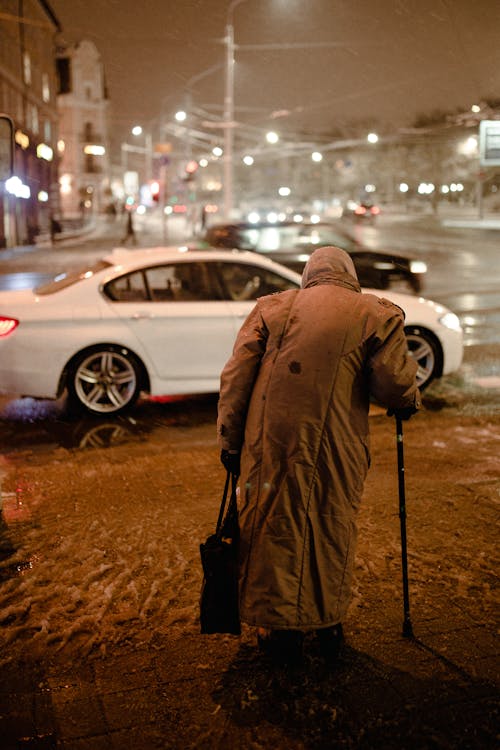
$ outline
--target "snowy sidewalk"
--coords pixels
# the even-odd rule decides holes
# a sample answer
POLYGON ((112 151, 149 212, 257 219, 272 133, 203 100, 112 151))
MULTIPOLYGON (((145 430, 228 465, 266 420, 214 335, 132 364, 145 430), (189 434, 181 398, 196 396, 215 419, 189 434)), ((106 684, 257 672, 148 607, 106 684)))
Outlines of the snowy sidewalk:
POLYGON ((401 574, 393 425, 383 414, 372 417, 372 462, 360 514, 353 601, 345 625, 347 645, 341 664, 331 675, 325 671, 313 640, 308 640, 304 668, 296 672, 274 670, 256 650, 254 632, 245 626, 242 636, 200 636, 197 619, 200 576, 198 543, 213 529, 223 477, 215 439, 215 407, 209 399, 204 423, 186 429, 184 418, 188 404, 176 410, 167 404, 156 407, 172 415, 170 424, 129 442, 124 439, 104 450, 50 447, 42 453, 4 450, 1 463, 3 518, 0 570, 0 747, 5 750, 58 748, 62 750, 236 748, 395 750, 488 750, 495 746, 498 729, 498 665, 496 578, 499 419, 494 413, 462 408, 420 414, 405 427, 410 589, 411 609, 416 641, 402 638, 401 574))

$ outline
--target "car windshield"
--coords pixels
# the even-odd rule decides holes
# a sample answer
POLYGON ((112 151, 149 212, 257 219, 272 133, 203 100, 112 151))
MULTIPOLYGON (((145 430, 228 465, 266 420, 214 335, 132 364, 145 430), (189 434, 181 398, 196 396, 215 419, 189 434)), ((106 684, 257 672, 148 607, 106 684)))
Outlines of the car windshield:
POLYGON ((82 280, 89 278, 95 274, 107 268, 112 267, 112 264, 104 260, 100 260, 94 264, 80 269, 59 274, 50 281, 36 287, 34 291, 38 295, 49 295, 60 291, 82 280))

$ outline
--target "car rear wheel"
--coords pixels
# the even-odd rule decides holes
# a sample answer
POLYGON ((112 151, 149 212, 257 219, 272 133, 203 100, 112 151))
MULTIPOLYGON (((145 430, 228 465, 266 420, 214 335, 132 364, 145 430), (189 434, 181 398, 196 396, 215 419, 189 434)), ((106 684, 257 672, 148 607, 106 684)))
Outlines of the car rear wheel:
POLYGON ((68 383, 68 390, 71 403, 75 406, 83 407, 87 411, 94 414, 118 414, 131 407, 138 398, 141 388, 141 369, 140 364, 135 356, 127 350, 104 346, 93 350, 82 353, 74 363, 69 374, 68 383))
POLYGON ((442 352, 438 341, 432 334, 424 329, 417 327, 406 327, 405 332, 410 353, 417 363, 418 367, 416 378, 418 386, 422 390, 429 385, 433 379, 440 376, 442 369, 442 352))

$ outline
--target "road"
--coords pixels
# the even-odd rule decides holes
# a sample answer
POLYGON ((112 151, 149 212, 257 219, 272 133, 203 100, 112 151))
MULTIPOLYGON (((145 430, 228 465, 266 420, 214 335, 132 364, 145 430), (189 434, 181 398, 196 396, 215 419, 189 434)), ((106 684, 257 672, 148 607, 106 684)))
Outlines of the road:
POLYGON ((466 228, 444 225, 430 218, 410 221, 394 221, 389 217, 374 227, 356 227, 354 231, 362 242, 372 249, 393 251, 425 260, 428 266, 428 271, 423 295, 441 302, 458 314, 465 331, 465 346, 500 344, 500 264, 498 260, 499 230, 470 227, 466 228))
MULTIPOLYGON (((497 260, 499 231, 473 228, 460 228, 445 226, 430 217, 408 220, 403 217, 383 216, 375 227, 354 227, 353 231, 362 243, 374 249, 389 250, 426 260, 429 268, 423 294, 442 302, 460 316, 465 333, 465 352, 463 370, 465 388, 480 386, 485 387, 485 400, 497 398, 500 381, 500 265, 497 260)), ((29 287, 57 273, 95 260, 120 243, 123 232, 122 218, 111 222, 104 220, 85 238, 66 239, 52 247, 47 243, 36 248, 0 251, 0 289, 29 287)), ((68 441, 106 443, 118 441, 130 433, 130 423, 126 421, 97 426, 91 422, 87 436, 87 426, 76 426, 71 420, 71 426, 60 430, 57 437, 63 444, 68 441)), ((17 422, 61 415, 61 404, 1 398, 0 403, 0 418, 8 413, 17 422)), ((160 223, 136 217, 136 230, 139 246, 161 245, 166 234, 171 243, 180 243, 186 238, 182 220, 170 221, 167 233, 160 223)), ((144 406, 138 408, 139 429, 150 423, 154 413, 144 406)), ((193 415, 196 410, 196 406, 189 411, 193 415)), ((448 381, 443 378, 445 391, 448 381)))

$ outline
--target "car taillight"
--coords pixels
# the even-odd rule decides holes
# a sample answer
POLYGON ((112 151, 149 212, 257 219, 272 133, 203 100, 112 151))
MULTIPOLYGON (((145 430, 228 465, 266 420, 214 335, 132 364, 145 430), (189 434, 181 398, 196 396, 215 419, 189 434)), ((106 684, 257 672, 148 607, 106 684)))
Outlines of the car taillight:
POLYGON ((355 210, 355 212, 354 213, 358 215, 364 215, 366 212, 366 208, 362 206, 358 206, 355 210))
POLYGON ((380 212, 380 210, 378 206, 374 206, 370 208, 370 211, 372 215, 378 215, 380 212))
POLYGON ((0 337, 5 337, 12 333, 19 323, 17 319, 1 316, 0 317, 0 337))

